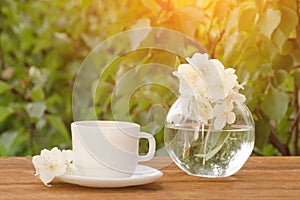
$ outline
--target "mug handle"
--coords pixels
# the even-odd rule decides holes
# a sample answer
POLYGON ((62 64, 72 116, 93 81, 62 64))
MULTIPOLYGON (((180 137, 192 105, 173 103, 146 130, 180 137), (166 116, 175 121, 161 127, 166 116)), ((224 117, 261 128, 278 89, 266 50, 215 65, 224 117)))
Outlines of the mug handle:
POLYGON ((140 138, 144 138, 148 140, 149 142, 149 150, 147 154, 145 155, 138 155, 138 162, 148 161, 149 160, 153 158, 155 154, 156 146, 155 138, 150 134, 145 132, 140 132, 139 137, 140 138))

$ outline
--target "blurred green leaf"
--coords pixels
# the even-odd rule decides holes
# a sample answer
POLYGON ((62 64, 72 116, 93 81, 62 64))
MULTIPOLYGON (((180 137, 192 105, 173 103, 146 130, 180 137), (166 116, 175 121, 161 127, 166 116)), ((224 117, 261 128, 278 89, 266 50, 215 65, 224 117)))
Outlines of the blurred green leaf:
POLYGON ((264 98, 261 104, 262 111, 271 119, 275 120, 278 124, 283 118, 288 108, 289 100, 289 96, 285 93, 275 88, 271 87, 269 91, 265 97, 264 98))
POLYGON ((265 146, 264 147, 262 151, 262 154, 265 155, 269 155, 276 156, 280 155, 276 149, 271 145, 273 144, 268 144, 265 146))
POLYGON ((7 91, 8 89, 9 91, 9 85, 6 83, 2 81, 0 81, 0 94, 1 94, 7 91))
POLYGON ((65 126, 65 125, 62 120, 59 116, 52 115, 48 115, 50 116, 47 116, 48 121, 49 121, 51 126, 60 133, 60 135, 64 138, 66 142, 70 142, 71 140, 71 136, 70 138, 69 132, 65 126))
POLYGON ((11 110, 6 107, 0 106, 0 122, 4 121, 4 120, 12 114, 11 110))
POLYGON ((0 135, 0 156, 5 156, 9 155, 11 147, 14 141, 17 137, 18 136, 18 132, 16 131, 7 131, 9 132, 5 132, 0 135))
POLYGON ((279 28, 275 30, 272 36, 272 41, 276 44, 279 49, 281 49, 283 45, 286 41, 288 38, 280 28, 279 28))
POLYGON ((27 112, 30 117, 39 119, 40 118, 44 115, 44 113, 46 110, 46 106, 44 102, 36 102, 32 103, 28 103, 25 108, 27 112))
MULTIPOLYGON (((79 0, 80 5, 82 6, 85 11, 90 5, 93 1, 94 0, 79 0)), ((100 1, 99 3, 101 3, 100 1)))
POLYGON ((283 70, 277 70, 279 71, 275 71, 276 84, 279 85, 285 81, 288 75, 287 71, 283 70))
POLYGON ((272 67, 276 69, 285 69, 287 70, 293 66, 293 59, 291 55, 282 55, 278 53, 272 58, 272 67))
POLYGON ((255 122, 255 132, 256 130, 255 139, 255 146, 261 150, 263 150, 265 145, 267 145, 270 132, 270 125, 267 121, 263 120, 260 120, 255 122))
POLYGON ((300 89, 300 70, 295 70, 292 74, 292 75, 294 79, 295 84, 297 85, 298 89, 300 89))
POLYGON ((41 101, 45 99, 45 95, 43 89, 40 85, 37 85, 32 89, 31 94, 31 99, 34 101, 41 101))
POLYGON ((299 19, 298 19, 297 8, 297 3, 296 1, 292 1, 280 0, 278 2, 278 6, 282 15, 281 21, 279 26, 281 30, 286 36, 287 37, 289 37, 291 33, 295 28, 297 24, 299 19))
POLYGON ((175 69, 173 70, 177 70, 179 65, 181 64, 181 63, 180 59, 177 55, 175 61, 173 68, 175 69))
POLYGON ((280 50, 281 50, 280 52, 284 55, 292 54, 295 50, 297 50, 296 46, 293 41, 294 40, 289 39, 287 40, 286 40, 284 44, 282 46, 280 50))

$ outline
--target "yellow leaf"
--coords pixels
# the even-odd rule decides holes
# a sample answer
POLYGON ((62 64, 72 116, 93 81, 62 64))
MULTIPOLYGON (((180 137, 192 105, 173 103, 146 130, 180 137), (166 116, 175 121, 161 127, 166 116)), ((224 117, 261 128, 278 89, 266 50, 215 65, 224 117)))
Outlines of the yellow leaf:
POLYGON ((197 29, 200 23, 205 23, 205 16, 202 10, 198 9, 199 8, 188 6, 190 7, 185 7, 173 13, 172 20, 173 18, 177 25, 179 26, 176 28, 180 30, 179 31, 184 33, 192 37, 194 36, 197 29))
POLYGON ((219 0, 220 1, 216 3, 214 13, 214 17, 216 17, 222 20, 223 19, 228 16, 228 11, 232 9, 233 7, 237 7, 236 6, 233 1, 229 1, 219 0))
POLYGON ((226 35, 230 35, 232 31, 236 32, 238 27, 238 25, 239 21, 238 23, 239 8, 233 8, 235 9, 231 10, 230 14, 226 23, 225 37, 229 37, 226 35))
POLYGON ((272 36, 272 40, 276 45, 279 49, 280 49, 287 39, 287 38, 281 28, 277 28, 274 32, 272 36))
POLYGON ((282 46, 280 50, 281 54, 286 55, 291 54, 295 49, 296 51, 295 42, 291 39, 287 40, 286 40, 284 44, 282 46))
POLYGON ((272 68, 277 69, 288 69, 292 67, 293 65, 293 59, 291 55, 282 55, 278 53, 277 54, 276 53, 272 59, 272 68))
POLYGON ((234 51, 234 48, 236 44, 238 41, 238 37, 239 33, 237 32, 236 32, 232 34, 227 37, 224 52, 224 58, 227 59, 228 59, 229 56, 230 58, 230 54, 233 49, 234 51))
POLYGON ((298 21, 298 17, 296 4, 295 2, 297 1, 286 1, 286 0, 278 3, 280 11, 281 11, 282 18, 281 22, 279 26, 282 30, 286 37, 290 37, 290 35, 295 28, 296 28, 298 21))
POLYGON ((197 0, 173 0, 174 5, 175 9, 181 8, 188 5, 195 5, 197 2, 197 0))
POLYGON ((255 19, 257 14, 257 10, 254 8, 250 8, 246 9, 241 11, 243 12, 240 12, 239 23, 239 27, 240 31, 246 31, 250 32, 254 30, 253 29, 255 23, 255 19))
POLYGON ((263 14, 264 15, 260 16, 258 25, 259 31, 261 34, 269 38, 270 38, 272 34, 276 28, 279 24, 281 20, 281 15, 280 11, 270 8, 265 12, 261 14, 263 14))
POLYGON ((162 9, 161 8, 159 4, 154 1, 145 0, 141 0, 142 4, 147 8, 148 8, 149 12, 150 10, 154 16, 158 16, 160 13, 162 9))

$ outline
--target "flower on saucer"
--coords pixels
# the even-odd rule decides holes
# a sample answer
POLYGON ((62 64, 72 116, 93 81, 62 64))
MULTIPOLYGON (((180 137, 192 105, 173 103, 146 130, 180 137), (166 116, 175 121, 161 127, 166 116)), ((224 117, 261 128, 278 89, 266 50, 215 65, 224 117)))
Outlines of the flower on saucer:
POLYGON ((65 159, 66 169, 66 173, 71 174, 73 174, 75 171, 75 165, 73 163, 73 151, 69 150, 62 150, 63 155, 64 154, 66 161, 65 159))
POLYGON ((35 176, 39 176, 39 177, 42 182, 47 186, 55 177, 60 176, 66 173, 70 173, 74 170, 74 166, 72 162, 72 151, 68 150, 62 150, 64 151, 59 150, 56 146, 50 150, 44 149, 42 150, 40 155, 33 156, 32 161, 33 164, 36 170, 35 176))

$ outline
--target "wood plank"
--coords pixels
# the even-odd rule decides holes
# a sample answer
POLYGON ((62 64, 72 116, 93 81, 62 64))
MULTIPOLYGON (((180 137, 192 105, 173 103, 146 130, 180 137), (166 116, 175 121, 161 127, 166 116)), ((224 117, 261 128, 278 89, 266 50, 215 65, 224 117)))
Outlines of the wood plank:
POLYGON ((108 189, 83 187, 65 183, 55 180, 50 188, 44 186, 37 178, 33 176, 34 170, 30 157, 10 157, 6 158, 0 158, 0 200, 13 199, 58 199, 62 198, 69 199, 83 199, 87 200, 92 199, 149 199, 300 199, 300 157, 251 157, 242 169, 234 175, 226 178, 221 178, 213 179, 189 176, 179 169, 176 165, 166 158, 157 158, 149 164, 154 167, 158 167, 165 166, 160 170, 165 174, 162 178, 155 182, 147 185, 122 188, 108 189))

